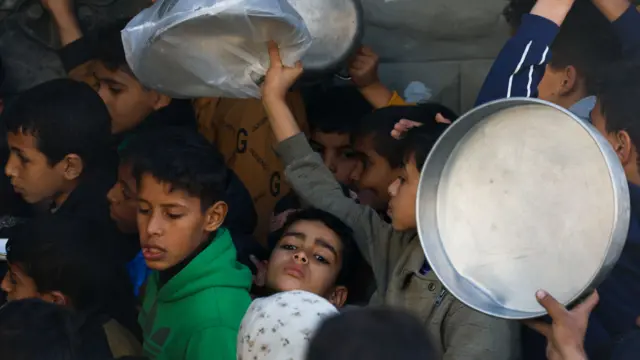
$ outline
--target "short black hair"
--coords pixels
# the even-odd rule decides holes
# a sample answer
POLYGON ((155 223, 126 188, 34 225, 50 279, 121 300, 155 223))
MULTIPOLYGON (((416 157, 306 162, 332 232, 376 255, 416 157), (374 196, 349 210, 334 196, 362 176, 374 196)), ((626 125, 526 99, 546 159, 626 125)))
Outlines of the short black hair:
POLYGON ((281 236, 294 224, 301 221, 309 221, 320 222, 335 233, 340 240, 343 248, 341 269, 336 280, 336 285, 348 286, 352 279, 354 258, 357 254, 357 250, 354 238, 353 230, 341 220, 332 214, 316 208, 309 208, 292 213, 289 215, 280 233, 281 236))
POLYGON ((439 138, 449 125, 440 123, 434 122, 410 129, 402 141, 403 149, 403 165, 406 165, 413 155, 418 170, 421 171, 428 156, 431 150, 439 138))
POLYGON ((108 148, 111 137, 111 120, 107 107, 97 93, 87 84, 67 79, 57 79, 43 83, 32 88, 19 95, 17 99, 8 106, 1 118, 7 131, 15 134, 20 133, 33 136, 36 140, 38 150, 46 156, 51 167, 56 164, 69 154, 76 154, 82 159, 85 169, 92 169, 105 153, 108 148))
POLYGON ((39 292, 59 291, 70 299, 74 309, 79 312, 89 312, 96 311, 110 315, 124 325, 128 324, 128 305, 133 310, 134 305, 133 288, 127 275, 125 267, 108 255, 109 239, 103 239, 92 225, 80 219, 60 214, 38 217, 21 226, 14 236, 10 238, 7 244, 7 260, 11 266, 18 265, 23 272, 33 280, 39 292))
POLYGON ((361 118, 371 113, 373 108, 355 86, 333 86, 328 88, 322 87, 317 88, 310 92, 305 97, 307 119, 312 132, 351 134, 361 118))
POLYGON ((354 134, 355 138, 360 138, 373 135, 373 145, 376 152, 381 156, 387 160, 392 168, 398 168, 402 167, 405 161, 405 139, 397 140, 391 136, 391 132, 398 121, 405 119, 423 123, 422 131, 437 131, 438 137, 441 132, 442 127, 447 125, 437 124, 435 120, 437 113, 452 121, 456 120, 458 116, 455 112, 443 105, 436 103, 423 103, 413 106, 392 106, 379 109, 361 119, 357 130, 354 134))
POLYGON ((37 299, 28 299, 10 302, 0 309, 0 359, 21 360, 80 360, 77 355, 80 341, 78 334, 78 322, 74 313, 70 310, 60 306, 37 299))
MULTIPOLYGON (((600 68, 620 59, 622 55, 622 47, 611 24, 607 19, 590 0, 577 0, 567 15, 557 35, 550 48, 551 56, 548 64, 555 69, 562 69, 572 65, 581 77, 585 79, 587 93, 591 95, 596 91, 597 78, 600 68)), ((535 0, 511 0, 505 9, 503 13, 508 23, 515 29, 519 28, 522 16, 531 11, 536 2, 535 0)))
POLYGON ((108 69, 112 71, 122 70, 132 74, 126 58, 126 54, 122 40, 122 36, 121 32, 126 26, 130 20, 128 17, 124 19, 119 19, 97 30, 95 34, 96 58, 98 60, 108 69))
POLYGON ((618 38, 610 22, 591 1, 577 0, 563 23, 559 32, 550 49, 551 53, 550 66, 556 69, 562 69, 572 65, 581 77, 585 79, 586 92, 590 95, 595 94, 598 80, 598 75, 602 68, 622 58, 622 48, 618 38))
POLYGON ((367 308, 347 311, 337 316, 327 319, 317 331, 309 346, 306 360, 348 360, 357 359, 380 360, 411 359, 434 360, 440 358, 430 339, 423 325, 412 315, 400 310, 381 308, 367 308))
POLYGON ((222 156, 213 145, 194 129, 181 127, 165 127, 151 130, 136 137, 129 146, 132 152, 136 153, 133 160, 133 173, 139 187, 143 175, 148 174, 160 182, 169 184, 172 190, 181 190, 192 196, 200 199, 203 213, 216 202, 225 200, 225 193, 230 178, 228 169, 222 156))
POLYGON ((640 100, 640 64, 636 61, 625 61, 612 64, 604 73, 598 87, 597 96, 600 106, 600 110, 606 121, 605 129, 608 133, 612 133, 620 131, 626 131, 629 135, 632 143, 638 150, 640 145, 640 100))

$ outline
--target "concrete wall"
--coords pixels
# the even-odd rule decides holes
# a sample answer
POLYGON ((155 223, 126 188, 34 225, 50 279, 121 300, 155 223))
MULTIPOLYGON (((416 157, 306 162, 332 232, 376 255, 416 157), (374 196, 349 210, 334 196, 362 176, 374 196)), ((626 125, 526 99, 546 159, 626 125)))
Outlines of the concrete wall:
POLYGON ((380 76, 384 83, 401 92, 412 80, 420 81, 433 90, 434 99, 440 101, 458 111, 468 110, 473 104, 478 91, 490 66, 509 35, 509 30, 500 13, 508 0, 362 0, 365 13, 366 28, 364 42, 372 47, 381 56, 380 76))

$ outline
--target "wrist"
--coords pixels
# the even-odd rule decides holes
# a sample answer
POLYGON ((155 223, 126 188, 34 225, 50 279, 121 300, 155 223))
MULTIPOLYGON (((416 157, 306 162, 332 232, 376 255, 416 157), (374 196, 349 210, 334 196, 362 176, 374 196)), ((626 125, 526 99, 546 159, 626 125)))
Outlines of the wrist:
POLYGON ((562 352, 563 353, 562 358, 563 356, 563 360, 588 360, 588 359, 584 350, 583 347, 575 347, 562 352))
POLYGON ((393 96, 393 92, 380 82, 379 81, 366 87, 359 88, 360 92, 367 101, 375 108, 380 108, 388 106, 389 103, 393 96))
POLYGON ((278 105, 282 103, 286 103, 286 94, 281 94, 265 93, 267 94, 263 94, 262 99, 263 104, 265 104, 265 106, 269 106, 278 105))
POLYGON ((563 23, 568 13, 571 9, 575 1, 576 0, 538 0, 532 9, 531 14, 543 17, 555 23, 559 26, 563 23))
POLYGON ((381 86, 383 86, 380 80, 379 79, 375 79, 375 80, 368 82, 366 85, 362 86, 358 86, 358 88, 361 92, 364 91, 369 91, 372 89, 378 88, 381 86))
POLYGON ((611 22, 613 22, 623 15, 631 5, 630 1, 626 0, 593 0, 594 5, 598 8, 603 15, 611 22))

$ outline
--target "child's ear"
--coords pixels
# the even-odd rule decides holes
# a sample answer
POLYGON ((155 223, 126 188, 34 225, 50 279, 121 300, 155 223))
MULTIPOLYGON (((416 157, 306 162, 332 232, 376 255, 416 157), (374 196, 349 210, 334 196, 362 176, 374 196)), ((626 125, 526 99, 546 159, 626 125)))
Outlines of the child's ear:
POLYGON ((212 232, 218 229, 223 223, 226 217, 228 210, 228 205, 223 201, 218 201, 208 208, 205 215, 206 216, 205 223, 205 231, 212 232))
POLYGON ((560 95, 566 95, 572 93, 578 85, 579 81, 578 77, 579 77, 577 70, 574 66, 570 65, 564 69, 562 84, 561 82, 560 87, 560 95))
POLYGON ((70 301, 69 301, 68 297, 59 291, 53 291, 42 294, 42 296, 43 300, 61 306, 65 306, 70 305, 70 301))
POLYGON ((67 154, 61 162, 62 169, 64 178, 69 181, 74 180, 80 177, 80 176, 83 171, 84 165, 82 160, 79 155, 73 154, 67 154))
POLYGON ((328 300, 331 304, 333 304, 336 308, 340 308, 343 307, 346 302, 348 295, 348 289, 344 286, 337 286, 333 291, 328 300))
POLYGON ((158 110, 163 108, 169 105, 172 99, 172 98, 166 95, 158 93, 159 92, 154 91, 155 99, 154 97, 153 109, 157 111, 158 110))
POLYGON ((632 154, 634 150, 631 141, 629 134, 625 130, 621 131, 618 131, 615 136, 617 144, 614 145, 614 149, 624 167, 632 160, 632 154))

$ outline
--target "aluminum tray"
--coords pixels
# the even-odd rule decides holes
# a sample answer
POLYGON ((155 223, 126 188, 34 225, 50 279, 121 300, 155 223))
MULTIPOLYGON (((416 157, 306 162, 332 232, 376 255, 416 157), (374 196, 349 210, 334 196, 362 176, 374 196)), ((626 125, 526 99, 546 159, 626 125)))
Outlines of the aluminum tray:
POLYGON ((418 230, 423 248, 432 269, 451 293, 469 307, 493 316, 509 319, 524 319, 537 317, 547 313, 536 301, 535 292, 539 289, 547 290, 566 306, 597 286, 615 264, 625 243, 630 213, 628 186, 624 172, 616 154, 606 139, 593 127, 556 105, 537 99, 511 98, 488 103, 465 114, 445 132, 434 147, 426 162, 421 175, 417 201, 418 230))

